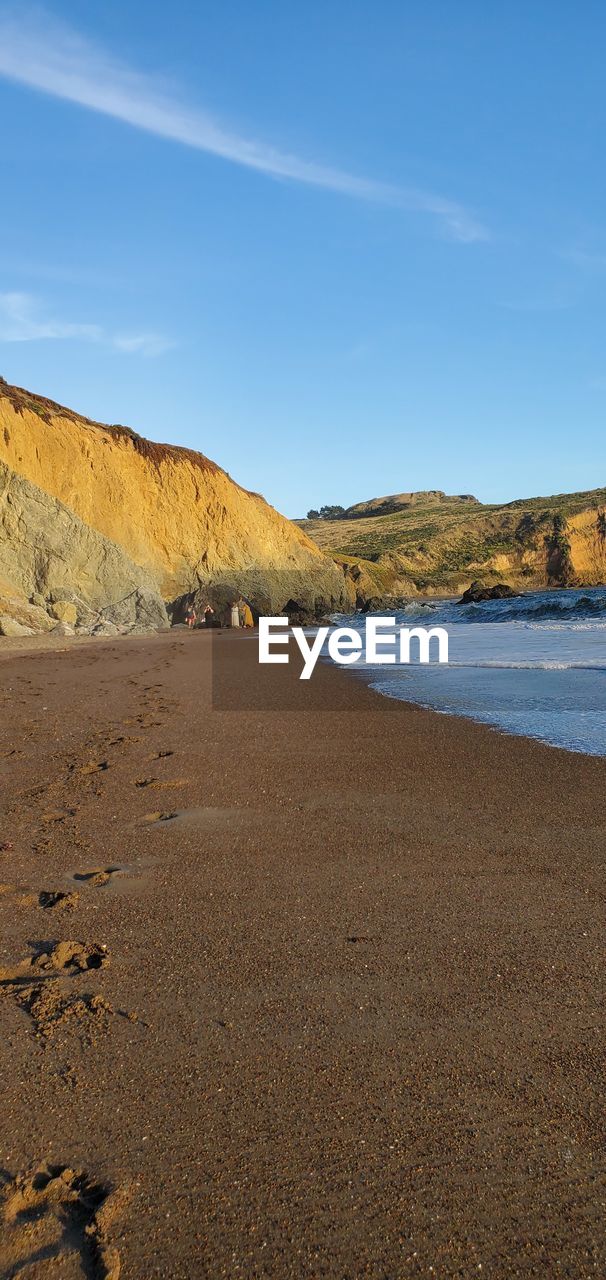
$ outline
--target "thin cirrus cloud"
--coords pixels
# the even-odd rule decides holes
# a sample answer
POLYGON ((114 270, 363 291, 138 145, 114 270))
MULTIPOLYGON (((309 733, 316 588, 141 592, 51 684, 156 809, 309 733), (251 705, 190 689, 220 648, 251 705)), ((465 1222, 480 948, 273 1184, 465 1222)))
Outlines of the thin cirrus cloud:
POLYGON ((103 344, 125 353, 136 353, 149 357, 159 355, 171 348, 174 344, 160 335, 152 333, 122 334, 109 332, 97 324, 66 322, 46 313, 44 308, 33 295, 23 292, 0 292, 0 342, 26 342, 48 340, 73 340, 103 344))
POLYGON ((142 130, 272 176, 322 188, 347 196, 433 217, 449 237, 465 244, 490 239, 487 229, 459 202, 413 187, 401 187, 361 177, 284 152, 226 129, 207 112, 186 106, 171 89, 122 63, 65 25, 59 25, 39 10, 26 12, 21 9, 0 18, 0 75, 35 89, 120 120, 142 130))

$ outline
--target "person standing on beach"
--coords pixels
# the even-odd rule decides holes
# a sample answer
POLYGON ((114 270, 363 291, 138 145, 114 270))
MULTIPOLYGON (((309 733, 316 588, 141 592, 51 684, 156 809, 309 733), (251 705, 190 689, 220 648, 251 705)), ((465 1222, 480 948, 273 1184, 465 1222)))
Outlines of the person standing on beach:
POLYGON ((185 613, 185 621, 189 629, 191 629, 194 627, 196 620, 196 613, 193 604, 187 606, 185 613))
POLYGON ((231 627, 239 628, 240 624, 240 620, 238 604, 235 600, 231 606, 231 627))
POLYGON ((240 597, 237 604, 239 615, 239 625, 243 628, 248 628, 254 626, 252 612, 248 603, 243 597, 240 597))

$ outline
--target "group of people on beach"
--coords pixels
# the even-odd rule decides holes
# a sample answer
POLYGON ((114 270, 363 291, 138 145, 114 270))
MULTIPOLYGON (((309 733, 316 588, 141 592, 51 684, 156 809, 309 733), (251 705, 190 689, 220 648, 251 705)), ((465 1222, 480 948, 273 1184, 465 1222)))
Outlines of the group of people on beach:
MULTIPOLYGON (((241 597, 237 600, 234 600, 229 607, 229 625, 233 628, 252 628, 254 624, 252 611, 247 601, 241 597)), ((193 602, 187 606, 185 613, 185 622, 189 628, 193 629, 197 622, 197 614, 193 602)), ((212 621, 215 611, 208 601, 201 611, 203 625, 208 626, 212 625, 212 621)))
POLYGON ((231 620, 230 627, 252 628, 254 624, 252 612, 250 607, 247 601, 240 597, 238 601, 233 602, 230 609, 231 620))

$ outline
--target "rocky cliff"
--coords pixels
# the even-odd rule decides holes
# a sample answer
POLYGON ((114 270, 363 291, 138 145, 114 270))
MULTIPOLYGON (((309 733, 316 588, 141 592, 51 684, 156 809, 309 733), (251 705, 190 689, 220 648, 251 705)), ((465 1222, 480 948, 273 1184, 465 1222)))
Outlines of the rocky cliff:
POLYGON ((0 459, 3 463, 3 515, 0 527, 0 577, 22 597, 69 588, 95 609, 116 603, 124 588, 158 593, 166 602, 207 585, 227 593, 243 591, 266 609, 279 607, 290 597, 345 604, 348 590, 341 572, 307 535, 269 506, 261 496, 241 488, 219 466, 201 454, 186 449, 150 442, 124 426, 99 424, 42 397, 0 382, 0 459), (18 477, 31 487, 20 487, 18 477))
POLYGON ((0 627, 6 630, 6 618, 11 615, 21 624, 46 631, 54 622, 98 626, 110 623, 134 630, 168 626, 166 610, 152 575, 132 562, 118 546, 83 522, 68 508, 0 462, 0 627), (33 609, 23 611, 23 600, 33 603, 33 609))
POLYGON ((396 499, 377 499, 349 509, 339 519, 316 519, 299 522, 323 550, 330 551, 352 581, 359 599, 419 593, 441 595, 459 594, 476 578, 493 585, 504 581, 524 591, 572 585, 591 585, 606 582, 606 488, 589 491, 518 500, 502 506, 482 504, 467 495, 454 498, 435 493, 396 495, 396 499), (383 510, 391 501, 393 509, 383 510))

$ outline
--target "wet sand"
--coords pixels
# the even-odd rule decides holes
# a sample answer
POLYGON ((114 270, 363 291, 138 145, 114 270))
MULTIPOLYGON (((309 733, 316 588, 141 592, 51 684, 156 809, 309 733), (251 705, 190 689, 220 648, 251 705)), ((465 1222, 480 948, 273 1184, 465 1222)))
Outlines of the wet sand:
POLYGON ((606 1274, 603 1036, 606 764, 380 698, 356 680, 325 666, 303 687, 293 667, 257 668, 255 643, 240 634, 220 637, 226 681, 245 704, 253 686, 281 708, 287 690, 294 709, 219 711, 210 708, 210 634, 176 632, 158 636, 0 651, 0 1031, 3 1101, 0 1113, 1 1216, 0 1275, 27 1279, 249 1277, 397 1280, 401 1277, 593 1277, 606 1274))

